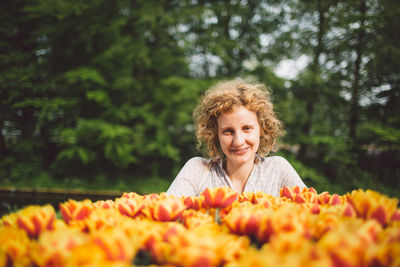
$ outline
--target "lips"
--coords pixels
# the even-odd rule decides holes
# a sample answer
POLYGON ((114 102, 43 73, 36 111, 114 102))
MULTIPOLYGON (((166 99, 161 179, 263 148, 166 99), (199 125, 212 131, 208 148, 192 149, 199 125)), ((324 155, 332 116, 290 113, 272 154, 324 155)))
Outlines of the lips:
POLYGON ((239 155, 243 155, 247 153, 247 152, 250 148, 248 146, 247 148, 233 149, 230 151, 234 154, 239 155))

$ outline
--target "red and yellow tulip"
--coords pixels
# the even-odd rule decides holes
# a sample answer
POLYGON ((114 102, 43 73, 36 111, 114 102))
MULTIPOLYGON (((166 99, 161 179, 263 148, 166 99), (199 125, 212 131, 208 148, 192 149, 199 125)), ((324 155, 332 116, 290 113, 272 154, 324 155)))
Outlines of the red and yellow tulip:
POLYGON ((239 194, 232 189, 227 187, 220 187, 218 188, 211 189, 209 188, 205 189, 200 195, 204 196, 206 205, 211 208, 224 208, 230 205, 237 199, 238 195, 239 194))
POLYGON ((397 208, 398 204, 398 200, 394 198, 390 198, 371 190, 364 191, 362 190, 355 190, 346 195, 348 200, 352 205, 355 209, 356 212, 359 217, 367 219, 374 219, 383 225, 386 225, 392 221, 396 221, 400 219, 397 217, 399 217, 397 208))
POLYGON ((54 208, 50 205, 41 206, 33 205, 34 206, 29 206, 25 208, 17 213, 17 219, 16 219, 18 227, 26 231, 30 237, 38 237, 42 232, 46 230, 50 230, 54 229, 56 216, 54 208))
POLYGON ((173 221, 180 217, 183 212, 186 208, 186 206, 182 200, 177 198, 167 198, 158 200, 147 206, 147 207, 143 208, 142 213, 146 215, 147 217, 155 220, 164 222, 167 221, 173 221))
POLYGON ((68 223, 72 220, 82 220, 89 216, 90 214, 94 208, 93 203, 89 200, 87 199, 83 201, 76 201, 71 199, 59 205, 59 206, 61 214, 66 223, 68 223))
POLYGON ((121 214, 134 218, 135 216, 139 214, 140 211, 143 207, 144 206, 142 202, 136 198, 125 198, 123 197, 115 200, 115 205, 121 214))
POLYGON ((116 266, 125 267, 139 265, 168 266, 319 266, 349 266, 353 267, 376 266, 400 266, 400 211, 397 206, 398 200, 370 190, 356 190, 344 195, 332 194, 325 192, 318 194, 314 188, 282 188, 280 197, 273 197, 261 192, 239 194, 228 188, 207 189, 198 197, 184 197, 176 198, 163 193, 159 194, 140 195, 136 193, 125 193, 118 199, 93 202, 69 200, 59 205, 62 219, 56 219, 55 210, 50 205, 40 206, 30 206, 2 217, 0 223, 0 266, 38 266, 116 266))

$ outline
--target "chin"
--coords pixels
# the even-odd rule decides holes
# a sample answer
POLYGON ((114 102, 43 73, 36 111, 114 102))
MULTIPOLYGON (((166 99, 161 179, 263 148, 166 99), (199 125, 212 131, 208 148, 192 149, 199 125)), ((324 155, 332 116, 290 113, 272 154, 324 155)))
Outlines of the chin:
POLYGON ((238 155, 233 155, 231 158, 232 161, 238 164, 243 164, 248 162, 249 161, 254 160, 255 155, 251 155, 245 154, 247 155, 236 156, 238 155))

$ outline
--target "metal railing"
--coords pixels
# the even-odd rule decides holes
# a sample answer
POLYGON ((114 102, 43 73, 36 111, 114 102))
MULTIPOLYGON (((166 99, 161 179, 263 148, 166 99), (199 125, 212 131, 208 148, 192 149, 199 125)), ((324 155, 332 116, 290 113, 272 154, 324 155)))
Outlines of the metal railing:
POLYGON ((46 188, 29 188, 1 187, 0 185, 0 217, 28 205, 42 205, 49 204, 53 205, 55 209, 58 209, 59 204, 70 199, 78 200, 89 199, 93 201, 101 200, 114 199, 121 196, 123 192, 121 191, 97 190, 66 189, 46 188))

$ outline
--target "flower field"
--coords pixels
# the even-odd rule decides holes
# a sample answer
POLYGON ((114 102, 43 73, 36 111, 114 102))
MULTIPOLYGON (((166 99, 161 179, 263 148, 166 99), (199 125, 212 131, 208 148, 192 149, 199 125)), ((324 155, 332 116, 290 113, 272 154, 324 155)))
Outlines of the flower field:
POLYGON ((400 212, 397 199, 391 198, 374 191, 355 190, 344 195, 331 194, 327 192, 318 193, 312 188, 304 189, 294 188, 282 188, 279 198, 260 193, 237 193, 228 188, 207 189, 198 197, 186 197, 178 198, 164 194, 141 195, 134 193, 125 193, 118 199, 93 202, 89 200, 80 201, 70 200, 59 204, 59 216, 51 205, 29 206, 2 217, 0 225, 0 266, 136 266, 140 265, 167 266, 339 266, 400 266, 400 212))

